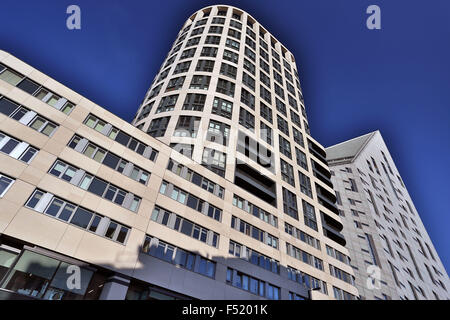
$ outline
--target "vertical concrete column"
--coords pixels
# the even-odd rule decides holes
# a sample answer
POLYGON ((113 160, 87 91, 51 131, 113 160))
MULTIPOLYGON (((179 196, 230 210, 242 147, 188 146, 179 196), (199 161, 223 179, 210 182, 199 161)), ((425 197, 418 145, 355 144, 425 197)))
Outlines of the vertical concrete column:
POLYGON ((130 282, 130 280, 122 276, 116 274, 108 279, 104 285, 103 289, 100 296, 100 300, 124 300, 126 296, 130 282))

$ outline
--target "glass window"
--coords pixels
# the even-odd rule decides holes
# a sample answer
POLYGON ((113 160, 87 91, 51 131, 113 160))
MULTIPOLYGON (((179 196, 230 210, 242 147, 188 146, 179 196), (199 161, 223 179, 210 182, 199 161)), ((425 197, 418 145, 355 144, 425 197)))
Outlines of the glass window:
POLYGON ((37 190, 36 190, 32 196, 28 201, 26 205, 27 207, 34 208, 42 197, 44 193, 44 192, 37 190))
POLYGON ((14 181, 14 180, 5 176, 0 175, 0 197, 2 197, 6 192, 12 184, 14 181))
POLYGON ((78 207, 73 217, 70 222, 70 223, 80 227, 84 229, 86 229, 93 215, 92 212, 86 210, 82 208, 78 207))
POLYGON ((16 86, 23 78, 23 76, 11 70, 7 69, 0 74, 0 79, 4 80, 5 81, 14 86, 16 86))

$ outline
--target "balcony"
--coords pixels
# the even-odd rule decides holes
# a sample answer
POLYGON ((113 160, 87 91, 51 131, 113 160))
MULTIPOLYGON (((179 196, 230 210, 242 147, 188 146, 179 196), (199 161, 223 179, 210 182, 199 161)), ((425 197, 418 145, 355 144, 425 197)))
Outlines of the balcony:
POLYGON ((315 143, 308 139, 308 147, 311 154, 312 154, 320 161, 326 166, 328 166, 328 164, 326 160, 326 153, 324 149, 315 143))
POLYGON ((238 186, 251 193, 270 204, 276 207, 276 186, 274 181, 268 178, 246 164, 242 164, 236 163, 235 172, 235 179, 234 183, 238 186))
POLYGON ((319 203, 337 215, 339 215, 339 212, 337 207, 335 203, 336 203, 336 198, 335 194, 332 193, 327 190, 316 183, 315 182, 316 191, 318 198, 319 203))
POLYGON ((323 232, 325 236, 338 243, 344 246, 345 246, 346 242, 344 237, 340 232, 343 228, 343 224, 321 211, 320 212, 323 229, 323 232))
POLYGON ((314 176, 317 178, 322 182, 331 188, 333 188, 333 185, 330 179, 331 177, 331 175, 329 171, 312 159, 311 158, 311 162, 314 176))

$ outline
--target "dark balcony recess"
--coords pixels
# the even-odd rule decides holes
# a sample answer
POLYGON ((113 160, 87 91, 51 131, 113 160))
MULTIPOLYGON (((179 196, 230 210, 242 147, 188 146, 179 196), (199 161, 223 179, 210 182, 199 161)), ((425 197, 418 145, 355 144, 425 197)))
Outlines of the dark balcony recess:
POLYGON ((236 163, 235 172, 235 179, 234 183, 238 186, 251 193, 261 199, 274 206, 276 206, 276 185, 274 181, 268 178, 260 173, 256 170, 246 164, 240 163, 236 163))
POLYGON ((308 147, 310 152, 320 161, 326 166, 328 166, 328 164, 326 160, 326 154, 325 150, 315 143, 308 139, 308 147))
POLYGON ((320 212, 323 229, 323 232, 325 236, 338 243, 344 246, 345 246, 346 242, 344 236, 339 232, 342 231, 343 227, 342 223, 329 216, 325 213, 321 211, 320 212))
POLYGON ((315 182, 316 191, 318 198, 319 203, 337 215, 339 215, 339 212, 336 206, 336 198, 335 194, 330 192, 316 183, 315 182))

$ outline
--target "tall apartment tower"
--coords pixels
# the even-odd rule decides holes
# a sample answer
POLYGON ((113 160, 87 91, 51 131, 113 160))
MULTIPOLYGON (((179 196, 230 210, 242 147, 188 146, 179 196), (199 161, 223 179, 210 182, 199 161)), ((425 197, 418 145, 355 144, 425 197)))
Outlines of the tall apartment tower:
POLYGON ((350 254, 352 266, 355 272, 357 288, 362 299, 421 299, 436 299, 445 300, 450 298, 448 290, 450 283, 447 273, 431 241, 400 175, 379 131, 376 131, 326 148, 327 159, 332 171, 332 181, 336 192, 339 211, 344 223, 344 234, 350 254))
MULTIPOLYGON (((277 240, 271 243, 276 255, 263 251, 267 256, 288 267, 288 271, 301 274, 305 269, 293 264, 292 257, 299 257, 297 249, 308 250, 312 255, 325 262, 308 269, 307 273, 324 281, 317 269, 329 274, 331 268, 341 268, 348 283, 352 283, 351 269, 346 264, 345 240, 340 232, 342 227, 335 203, 335 199, 323 147, 311 137, 297 69, 293 55, 271 34, 250 15, 236 8, 227 6, 211 6, 198 11, 189 18, 180 31, 143 101, 132 124, 192 159, 194 165, 202 166, 217 174, 214 180, 225 187, 225 204, 232 204, 229 214, 221 222, 234 230, 229 233, 230 242, 256 250, 261 244, 252 244, 240 236, 236 238, 235 229, 248 234, 253 227, 267 231, 269 237, 277 240), (340 261, 329 257, 325 252, 328 245, 335 258, 340 252, 343 257, 340 261), (306 242, 294 244, 298 240, 309 238, 306 242), (254 216, 250 221, 245 211, 254 216)), ((356 291, 336 290, 337 298, 356 291)), ((330 284, 329 291, 333 297, 332 288, 330 284)))
POLYGON ((355 299, 358 295, 339 216, 324 148, 310 136, 298 75, 292 54, 247 13, 230 6, 211 6, 198 11, 187 20, 131 125, 6 52, 0 51, 0 278, 0 298, 82 299, 355 299), (66 281, 74 264, 81 269, 81 289, 67 288, 66 281))

